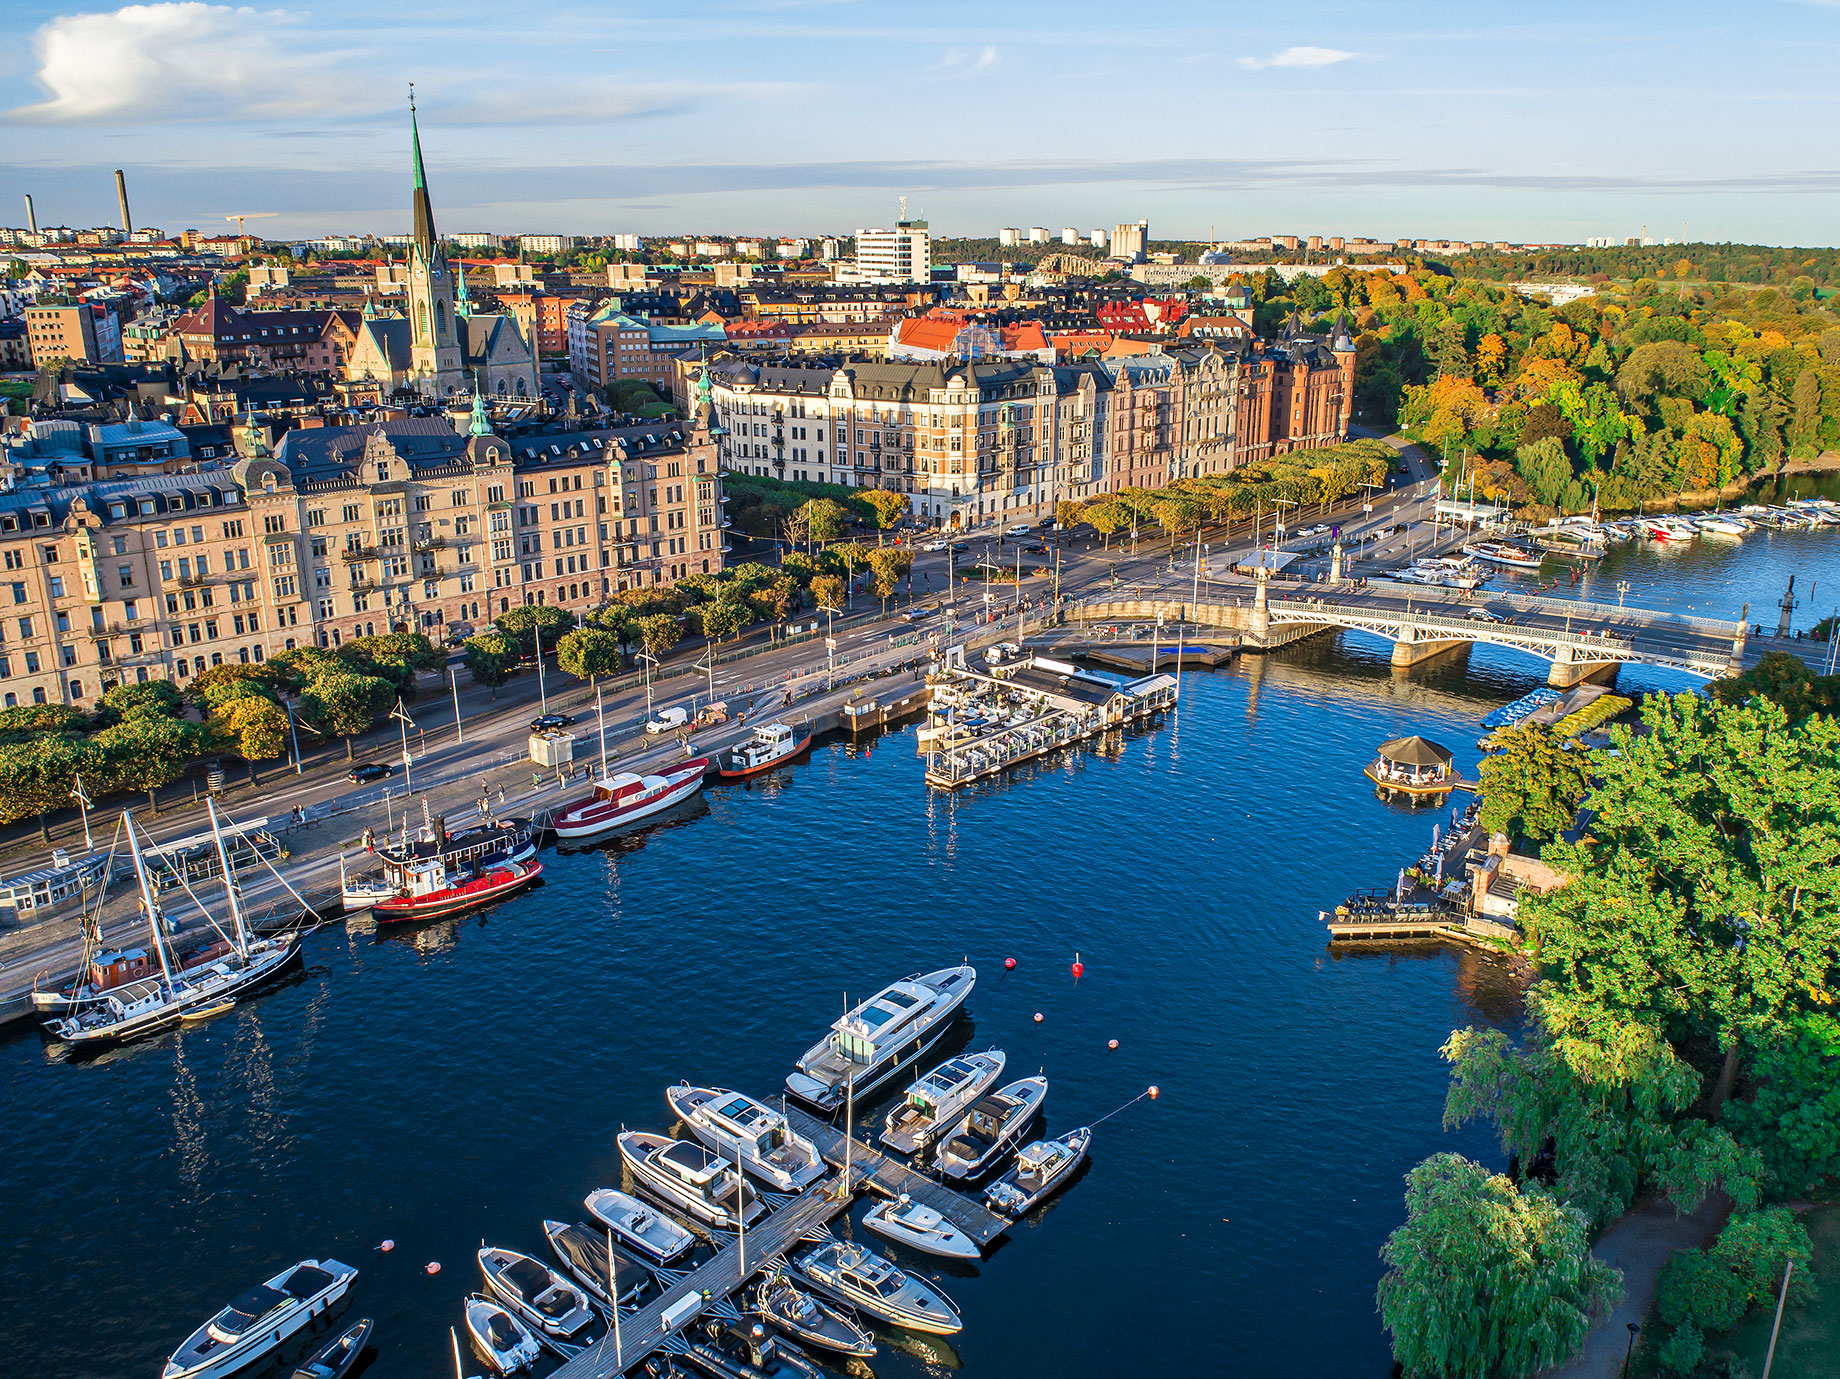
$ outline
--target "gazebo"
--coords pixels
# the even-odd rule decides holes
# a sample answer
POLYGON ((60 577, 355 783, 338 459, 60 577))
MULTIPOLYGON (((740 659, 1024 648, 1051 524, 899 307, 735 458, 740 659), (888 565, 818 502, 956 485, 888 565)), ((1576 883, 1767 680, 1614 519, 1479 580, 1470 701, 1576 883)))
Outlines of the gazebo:
POLYGON ((1383 797, 1402 794, 1412 798, 1447 795, 1459 782, 1453 764, 1453 755, 1446 747, 1419 736, 1413 735, 1387 741, 1378 746, 1376 759, 1365 768, 1365 774, 1374 781, 1383 797))

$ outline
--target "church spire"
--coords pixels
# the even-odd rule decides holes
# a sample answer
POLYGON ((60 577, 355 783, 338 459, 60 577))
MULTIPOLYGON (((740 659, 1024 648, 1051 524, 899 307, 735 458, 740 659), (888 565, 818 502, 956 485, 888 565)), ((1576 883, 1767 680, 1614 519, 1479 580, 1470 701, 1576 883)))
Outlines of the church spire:
POLYGON ((437 243, 431 203, 427 188, 414 100, 413 83, 410 88, 413 182, 413 242, 426 258, 432 258, 436 250, 437 243))
POLYGON ((491 425, 485 403, 485 380, 482 376, 475 376, 469 433, 473 436, 488 436, 492 434, 491 425))

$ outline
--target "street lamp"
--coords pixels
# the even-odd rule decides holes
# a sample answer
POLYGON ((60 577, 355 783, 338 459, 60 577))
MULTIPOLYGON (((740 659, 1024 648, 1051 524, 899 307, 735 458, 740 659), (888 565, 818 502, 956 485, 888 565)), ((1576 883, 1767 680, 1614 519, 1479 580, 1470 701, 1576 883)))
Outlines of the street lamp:
POLYGON ((412 793, 411 774, 411 756, 407 743, 407 728, 414 725, 413 720, 407 715, 401 696, 389 718, 399 721, 402 743, 402 758, 404 766, 405 786, 405 796, 412 793))
POLYGON ((829 604, 820 605, 820 611, 824 611, 827 616, 826 643, 827 653, 827 693, 833 688, 834 674, 834 654, 836 646, 834 635, 834 615, 840 611, 829 604))
POLYGON ((642 650, 636 657, 645 665, 645 674, 644 678, 647 702, 647 717, 648 721, 654 716, 651 683, 651 667, 657 664, 657 658, 642 650))
POLYGON ((1629 1332, 1625 1361, 1622 1371, 1622 1379, 1628 1379, 1630 1365, 1633 1349, 1634 1340, 1641 1329, 1638 1323, 1634 1322, 1625 1323, 1629 1332))
POLYGON ((1618 580, 1617 586, 1619 598, 1618 605, 1619 609, 1623 608, 1625 596, 1632 586, 1630 581, 1626 579, 1618 580))
POLYGON ((71 797, 79 803, 85 837, 86 853, 93 854, 94 848, 90 830, 87 811, 91 801, 84 790, 79 773, 75 775, 71 797))

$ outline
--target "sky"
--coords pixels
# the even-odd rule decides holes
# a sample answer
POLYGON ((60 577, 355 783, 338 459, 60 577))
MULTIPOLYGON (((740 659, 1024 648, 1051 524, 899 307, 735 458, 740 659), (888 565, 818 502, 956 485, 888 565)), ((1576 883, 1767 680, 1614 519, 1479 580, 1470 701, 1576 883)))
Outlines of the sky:
POLYGON ((230 6, 195 0, 116 7, 12 0, 0 7, 0 223, 24 224, 23 193, 34 194, 41 226, 115 224, 114 168, 125 168, 137 224, 218 232, 233 213, 265 213, 248 227, 272 238, 409 229, 407 95, 413 81, 438 226, 445 232, 811 234, 893 223, 901 198, 940 235, 994 235, 1002 225, 1091 228, 1148 218, 1153 238, 1226 239, 1276 233, 1573 241, 1604 234, 1832 246, 1840 229, 1840 156, 1832 132, 1840 99, 1840 0, 1521 0, 1264 0, 928 0, 916 5, 859 0, 547 0, 542 4, 345 0, 230 6))

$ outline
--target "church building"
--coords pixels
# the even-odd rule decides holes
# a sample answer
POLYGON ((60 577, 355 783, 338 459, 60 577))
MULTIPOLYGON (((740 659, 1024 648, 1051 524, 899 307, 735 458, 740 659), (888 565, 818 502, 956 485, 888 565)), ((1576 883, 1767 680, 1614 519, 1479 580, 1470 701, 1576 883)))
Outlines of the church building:
POLYGON ((404 314, 380 314, 368 305, 345 370, 348 381, 375 380, 386 394, 411 391, 438 402, 483 382, 486 393, 497 398, 535 397, 539 390, 535 352, 511 315, 473 311, 462 274, 450 266, 435 229, 414 108, 411 103, 413 178, 413 229, 404 314))

